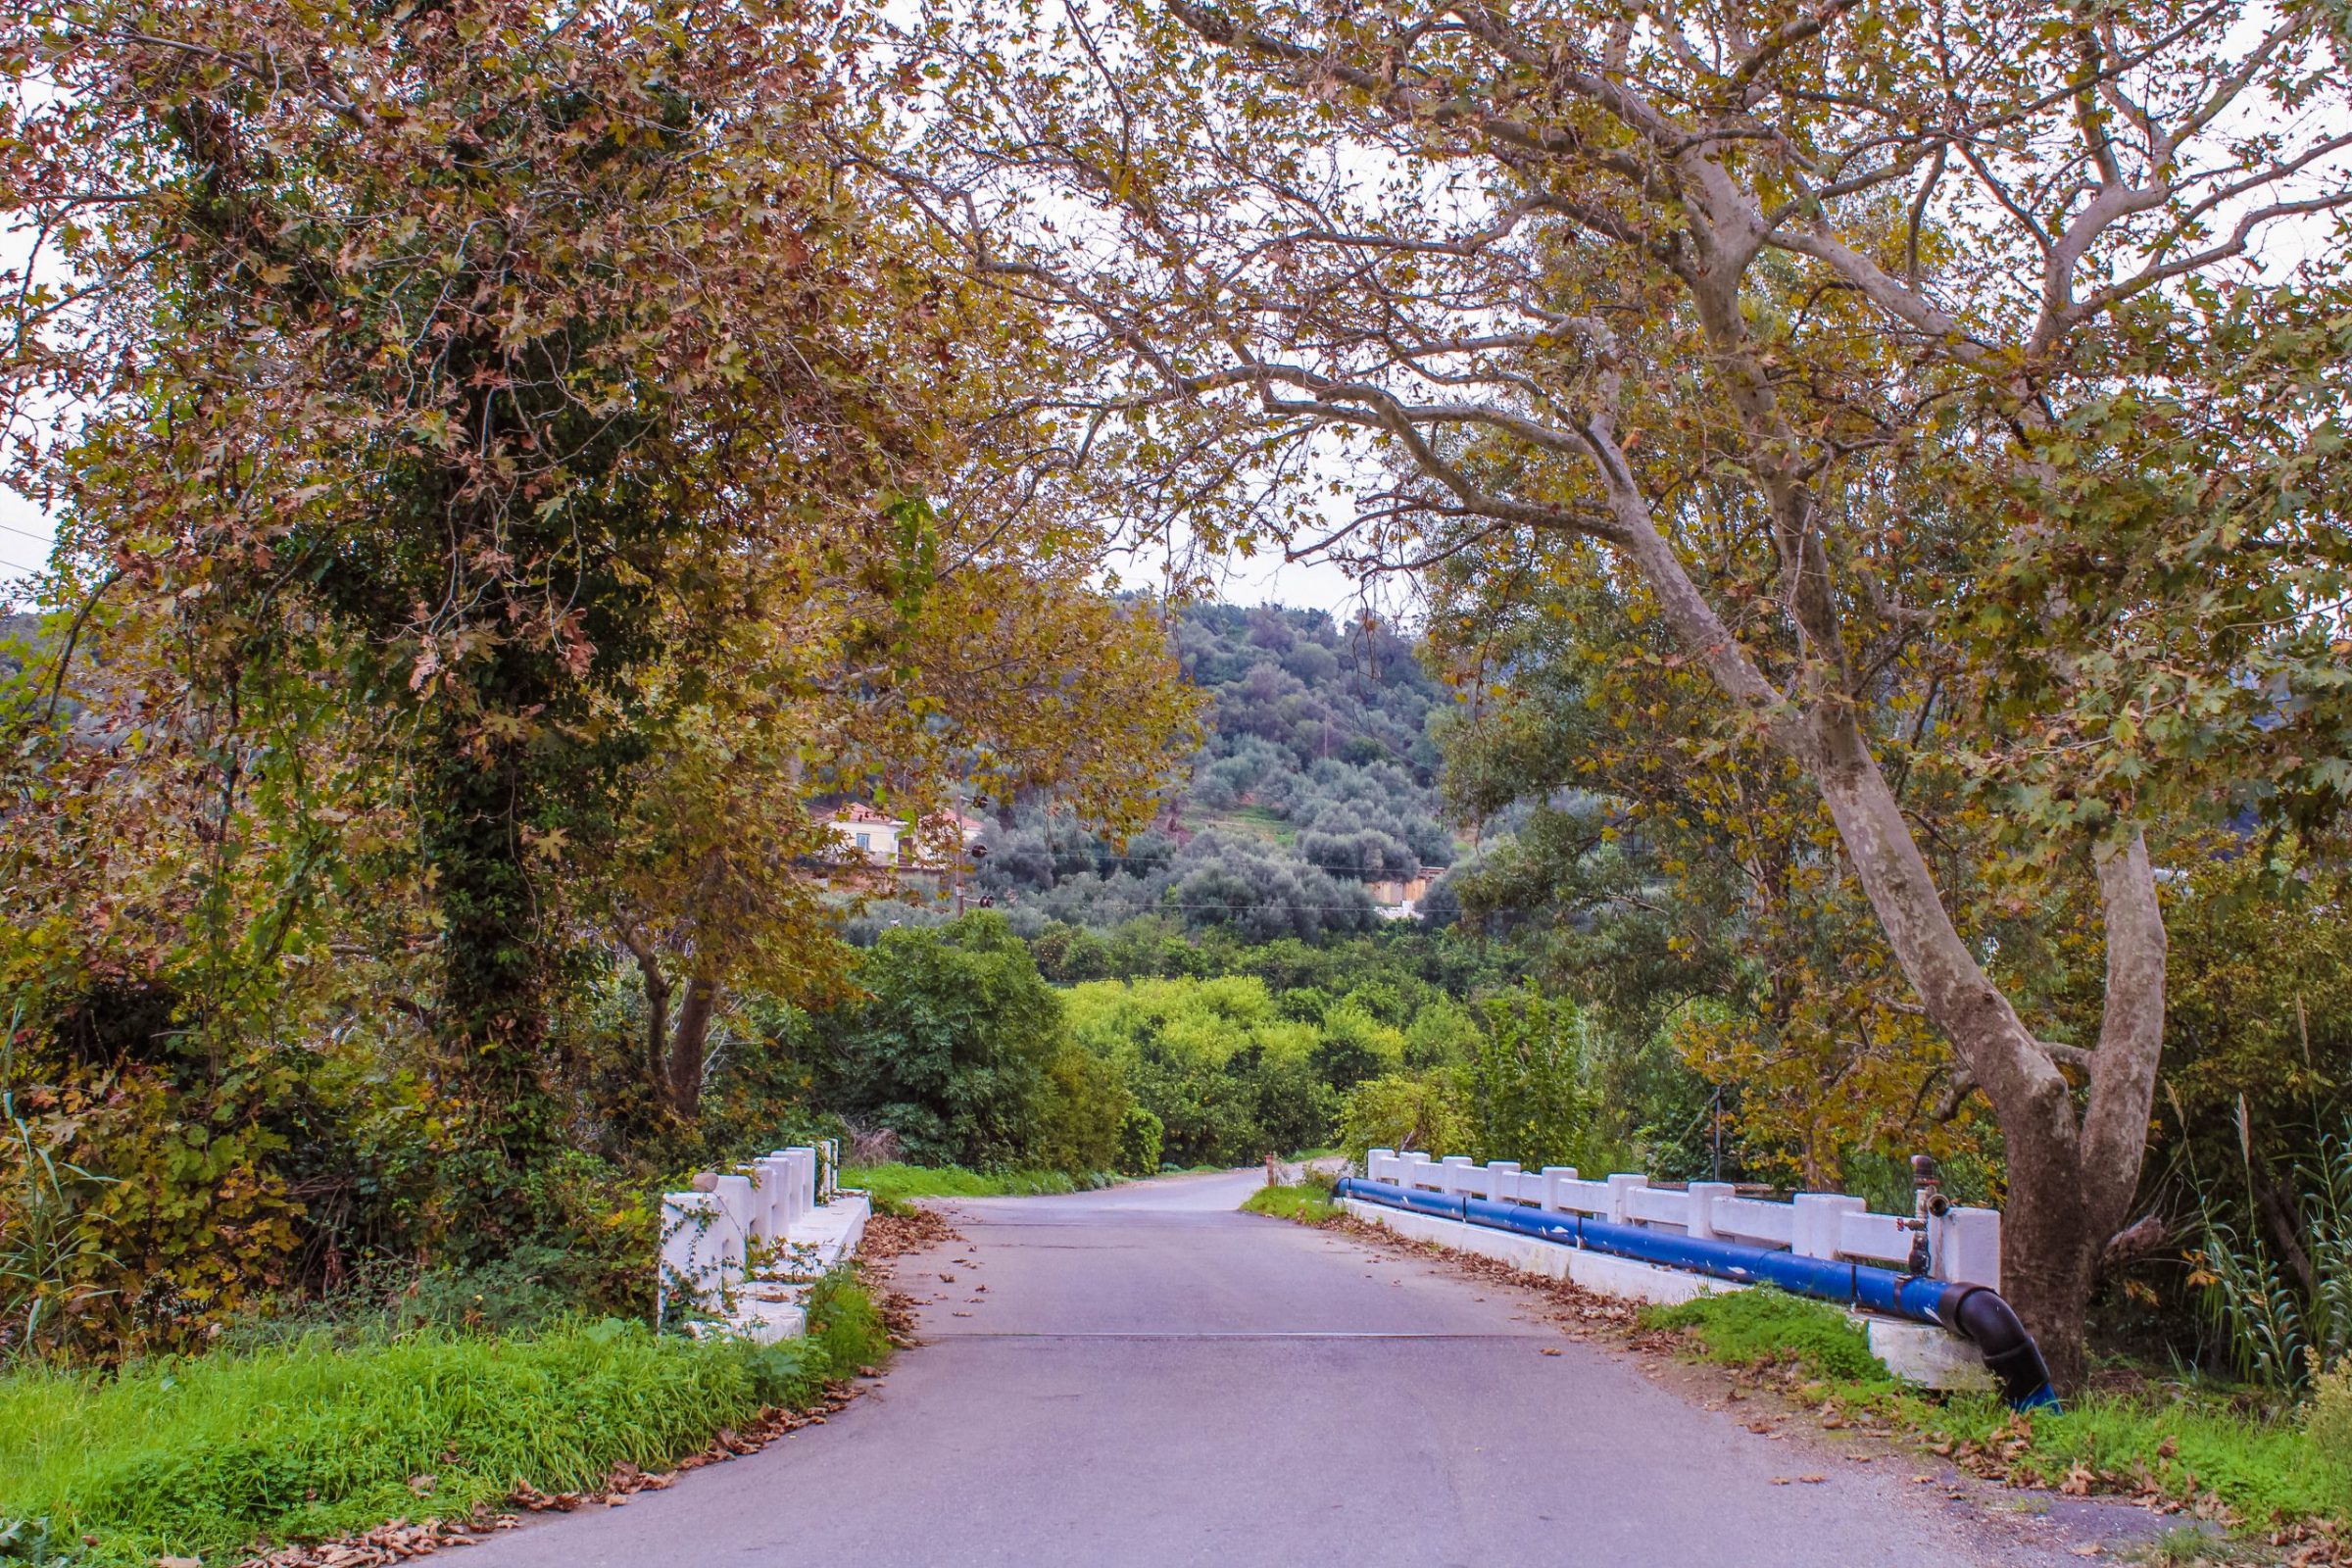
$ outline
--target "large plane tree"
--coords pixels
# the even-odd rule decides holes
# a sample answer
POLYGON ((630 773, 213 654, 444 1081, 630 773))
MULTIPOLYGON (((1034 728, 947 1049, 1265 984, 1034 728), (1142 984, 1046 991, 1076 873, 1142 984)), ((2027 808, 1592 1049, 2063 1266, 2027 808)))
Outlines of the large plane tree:
POLYGON ((1070 408, 1073 455, 1117 456, 1155 503, 1373 564, 1452 563, 1603 583, 1670 631, 1677 661, 1706 673, 1726 739, 1760 739, 1807 777, 1916 1001, 1995 1110, 2007 1155, 2004 1282, 2064 1383, 2081 1374, 2082 1321, 2102 1250, 2127 1219, 2145 1146, 2165 1016, 2166 944, 2159 859, 2169 828, 2201 816, 2328 812, 2346 793, 2340 404, 2345 300, 2341 218, 2352 202, 2341 15, 2319 5, 1904 0, 1483 3, 1142 0, 1118 6, 1027 8, 998 24, 943 14, 924 37, 944 109, 921 185, 1002 285, 1052 307, 1096 391, 1070 408), (2079 866, 2103 925, 2106 999, 2095 1038, 2064 1043, 2019 1011, 1984 933, 1965 927, 1886 761, 1891 746, 1931 749, 1969 777, 2005 828, 1987 852, 2079 866))

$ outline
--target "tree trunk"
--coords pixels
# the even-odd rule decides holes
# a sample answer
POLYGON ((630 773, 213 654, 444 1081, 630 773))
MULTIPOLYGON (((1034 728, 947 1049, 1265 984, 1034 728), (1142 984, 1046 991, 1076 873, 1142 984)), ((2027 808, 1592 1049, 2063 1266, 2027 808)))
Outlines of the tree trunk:
POLYGON ((548 929, 514 830, 535 786, 520 746, 490 744, 471 750, 458 720, 443 717, 417 780, 419 839, 441 919, 440 993, 433 1014, 446 1070, 464 1085, 467 1114, 480 1139, 507 1167, 523 1167, 554 1143, 558 1117, 546 1077, 545 1049, 552 964, 548 929))
POLYGON ((1609 491, 1613 541, 1653 588, 1667 625, 1730 699, 1756 718, 1764 735, 1813 777, 1891 952, 1930 1015, 1992 1103, 2006 1148, 2008 1187, 2003 1225, 2003 1292, 2041 1347, 2062 1391, 2079 1383, 2083 1364, 2084 1314, 2103 1243, 2122 1228, 2138 1183, 2165 1020, 2166 936, 2144 838, 2137 830, 2094 849, 2109 959, 2100 1038, 2088 1059, 2089 1091, 2082 1110, 2052 1054, 2028 1029, 1959 933, 1902 810, 1843 692, 1818 684, 1792 704, 1766 679, 1658 530, 1607 425, 1595 423, 1590 434, 1609 491))
POLYGON ((2080 1388, 2085 1365, 2084 1324, 2098 1253, 2111 1230, 2095 1227, 2082 1200, 2082 1163, 2073 1147, 2055 1147, 2052 1140, 2034 1134, 2011 1138, 2005 1134, 2007 1190, 2002 1209, 2001 1292, 2039 1346, 2055 1386, 2062 1394, 2080 1388))
POLYGON ((704 977, 689 978, 671 1035, 667 1075, 672 1108, 681 1119, 691 1122, 698 1118, 705 1061, 705 1043, 719 990, 714 981, 704 977))
POLYGON ((646 1003, 647 1012, 644 1061, 648 1082, 665 1102, 670 1097, 668 1076, 671 988, 655 952, 633 935, 625 932, 620 938, 639 967, 646 1003))
POLYGON ((1822 710, 1809 726, 1821 747, 1815 774, 1897 961, 1992 1102, 2005 1144, 2007 1174, 2002 1254, 2002 1291, 2036 1340, 2062 1392, 2079 1386, 2084 1368, 2084 1319, 2103 1244, 2123 1227, 2137 1185, 2163 1035, 2166 940, 2143 835, 2094 850, 2103 911, 2108 964, 2099 1047, 2089 1057, 2089 1090, 2082 1112, 2050 1051, 2032 1035, 1958 935, 1897 804, 1856 728, 1843 714, 1822 710))

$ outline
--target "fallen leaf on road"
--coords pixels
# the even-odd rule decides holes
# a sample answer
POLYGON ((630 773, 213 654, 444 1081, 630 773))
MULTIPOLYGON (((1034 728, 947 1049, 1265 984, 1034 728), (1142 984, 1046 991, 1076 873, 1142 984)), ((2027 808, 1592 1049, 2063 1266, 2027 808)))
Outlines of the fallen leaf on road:
POLYGON ((1800 1475, 1797 1479, 1802 1484, 1824 1484, 1827 1479, 1826 1475, 1818 1474, 1800 1475))
POLYGON ((1784 1476, 1771 1477, 1771 1484, 1777 1486, 1786 1486, 1790 1484, 1790 1478, 1784 1476))
POLYGON ((1545 1347, 1540 1348, 1540 1353, 1548 1356, 1559 1356, 1564 1352, 1558 1348, 1545 1347))

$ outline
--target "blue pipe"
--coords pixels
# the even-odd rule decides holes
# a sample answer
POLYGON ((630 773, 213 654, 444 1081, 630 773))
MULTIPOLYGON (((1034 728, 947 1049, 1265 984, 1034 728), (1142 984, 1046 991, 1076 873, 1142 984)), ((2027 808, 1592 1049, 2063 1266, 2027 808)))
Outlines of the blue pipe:
POLYGON ((1753 1244, 1701 1238, 1503 1201, 1436 1193, 1351 1177, 1339 1180, 1334 1196, 1444 1218, 1742 1283, 1772 1285, 1785 1291, 1945 1328, 1978 1345, 2013 1409, 2057 1408, 2042 1356, 2007 1302, 1985 1286, 1949 1283, 1870 1265, 1805 1256, 1753 1244))

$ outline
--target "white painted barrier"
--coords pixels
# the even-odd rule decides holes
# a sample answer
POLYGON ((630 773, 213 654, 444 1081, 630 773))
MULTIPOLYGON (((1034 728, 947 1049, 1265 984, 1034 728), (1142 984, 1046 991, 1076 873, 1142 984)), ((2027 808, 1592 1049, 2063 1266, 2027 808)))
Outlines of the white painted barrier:
POLYGON ((808 1285, 855 1252, 870 1210, 867 1196, 835 1186, 837 1148, 829 1141, 822 1147, 802 1146, 773 1152, 737 1170, 697 1175, 693 1191, 663 1196, 656 1278, 660 1314, 683 1316, 692 1332, 740 1335, 763 1344, 805 1332, 804 1300, 808 1285))
MULTIPOLYGON (((1548 1167, 1532 1175, 1512 1161, 1479 1166, 1463 1155, 1433 1162, 1428 1154, 1372 1150, 1366 1160, 1367 1179, 1448 1194, 1521 1203, 1555 1212, 1582 1212, 1619 1223, 1679 1230, 1693 1237, 1727 1240, 1791 1250, 1799 1255, 1903 1266, 1909 1258, 1914 1232, 1909 1217, 1869 1212, 1862 1198, 1802 1192, 1786 1203, 1740 1198, 1728 1183, 1697 1182, 1681 1189, 1652 1187, 1644 1174, 1612 1174, 1602 1181, 1582 1180, 1573 1167, 1548 1167)), ((1991 1208, 1956 1207, 1929 1221, 1930 1273, 1935 1278, 2000 1289, 2000 1214, 1991 1208)))

